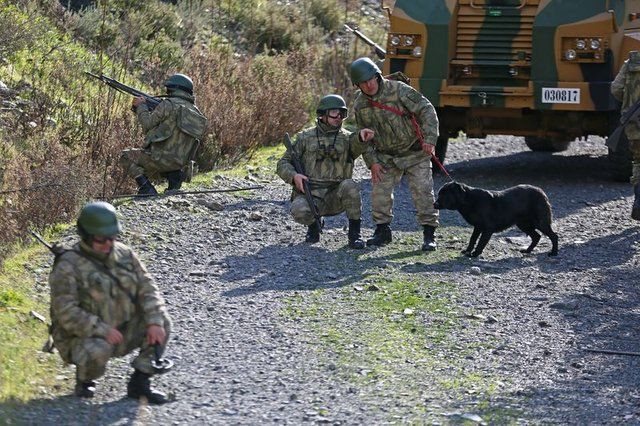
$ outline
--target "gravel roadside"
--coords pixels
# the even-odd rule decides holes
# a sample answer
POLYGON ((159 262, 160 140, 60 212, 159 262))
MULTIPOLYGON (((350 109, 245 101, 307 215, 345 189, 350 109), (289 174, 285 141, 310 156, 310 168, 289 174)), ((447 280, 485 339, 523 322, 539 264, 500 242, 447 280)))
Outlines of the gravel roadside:
MULTIPOLYGON (((175 326, 168 355, 177 362, 173 372, 156 380, 157 387, 172 391, 177 401, 160 407, 145 407, 123 397, 129 370, 126 359, 112 361, 95 399, 87 403, 69 395, 74 371, 69 367, 60 374, 60 395, 0 408, 13 423, 112 424, 149 423, 165 424, 352 423, 419 422, 439 423, 472 422, 530 424, 639 424, 638 358, 585 353, 587 347, 637 351, 638 279, 638 227, 630 220, 631 186, 608 182, 604 144, 600 137, 573 143, 568 151, 554 155, 528 152, 521 138, 501 137, 450 142, 447 164, 453 177, 473 186, 499 190, 522 182, 545 189, 554 208, 554 228, 560 236, 560 255, 555 260, 545 256, 551 244, 544 238, 531 256, 516 251, 529 242, 515 229, 494 236, 479 260, 460 256, 471 231, 456 212, 442 213, 438 253, 426 255, 417 251, 420 237, 405 183, 396 194, 393 243, 383 249, 358 252, 346 249, 345 217, 329 218, 320 243, 311 247, 301 242, 305 230, 287 216, 289 188, 270 173, 251 178, 266 184, 263 190, 237 194, 192 196, 122 204, 118 208, 127 231, 123 238, 142 256, 166 297, 175 326)), ((364 186, 364 237, 372 234, 368 180, 361 164, 356 171, 364 186)), ((219 177, 219 186, 248 183, 219 177)), ((446 180, 436 176, 436 189, 446 180)))

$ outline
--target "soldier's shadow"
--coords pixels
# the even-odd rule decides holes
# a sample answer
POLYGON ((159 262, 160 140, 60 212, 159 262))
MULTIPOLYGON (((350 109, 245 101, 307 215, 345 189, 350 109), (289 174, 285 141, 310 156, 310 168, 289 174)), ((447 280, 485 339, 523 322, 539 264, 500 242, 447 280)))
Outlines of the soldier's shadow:
POLYGON ((139 424, 144 416, 141 412, 142 403, 126 397, 117 400, 101 403, 85 400, 72 395, 65 395, 52 398, 44 398, 34 399, 27 402, 11 401, 0 404, 0 424, 19 424, 42 425, 62 424, 67 425, 86 425, 135 424, 139 424))

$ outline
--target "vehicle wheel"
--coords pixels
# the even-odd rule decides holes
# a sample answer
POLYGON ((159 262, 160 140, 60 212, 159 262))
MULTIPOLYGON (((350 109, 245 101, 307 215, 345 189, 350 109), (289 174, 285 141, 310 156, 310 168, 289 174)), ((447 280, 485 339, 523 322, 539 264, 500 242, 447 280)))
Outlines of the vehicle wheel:
POLYGON ((632 155, 629 149, 629 145, 627 137, 624 134, 620 139, 617 148, 615 152, 608 148, 608 159, 609 167, 613 180, 620 182, 629 182, 632 172, 632 155))
POLYGON ((545 139, 535 137, 525 136, 525 142, 529 149, 533 151, 548 152, 558 152, 565 151, 568 147, 572 141, 559 140, 545 139))
MULTIPOLYGON (((449 138, 446 136, 439 136, 436 143, 435 152, 436 156, 444 166, 445 163, 445 159, 448 146, 448 142, 449 138)), ((432 159, 432 169, 434 173, 440 173, 441 171, 432 159)))

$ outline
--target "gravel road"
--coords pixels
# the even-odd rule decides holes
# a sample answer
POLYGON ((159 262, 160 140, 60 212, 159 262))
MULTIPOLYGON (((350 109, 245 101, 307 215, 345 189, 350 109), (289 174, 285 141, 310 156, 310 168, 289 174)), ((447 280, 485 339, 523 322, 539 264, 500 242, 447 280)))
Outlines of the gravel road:
MULTIPOLYGON (((160 407, 149 407, 125 398, 129 358, 112 361, 91 402, 71 397, 73 368, 62 368, 56 388, 26 404, 0 406, 0 413, 11 424, 185 424, 328 423, 332 424, 420 422, 438 424, 640 424, 639 358, 588 353, 585 347, 639 352, 638 225, 630 220, 631 187, 608 181, 604 143, 599 137, 573 143, 567 152, 553 154, 528 152, 521 138, 498 136, 481 139, 451 141, 446 164, 454 178, 474 186, 497 190, 525 182, 544 188, 553 206, 554 228, 560 237, 560 254, 556 259, 545 256, 551 245, 545 237, 530 256, 517 252, 529 240, 515 228, 494 236, 479 260, 460 255, 472 231, 456 212, 443 212, 438 233, 439 251, 429 254, 419 252, 420 237, 406 183, 396 193, 394 242, 385 248, 354 251, 346 248, 345 216, 329 218, 320 243, 312 246, 303 243, 304 229, 288 218, 288 188, 268 169, 255 169, 247 180, 218 177, 215 184, 223 187, 261 182, 265 189, 237 194, 190 196, 124 203, 118 207, 126 230, 123 239, 141 255, 165 295, 175 327, 168 355, 176 362, 175 370, 155 380, 157 387, 172 392, 176 401, 160 407)), ((370 182, 361 163, 356 170, 364 191, 364 235, 371 236, 370 182)), ((438 174, 436 189, 446 181, 438 174)))

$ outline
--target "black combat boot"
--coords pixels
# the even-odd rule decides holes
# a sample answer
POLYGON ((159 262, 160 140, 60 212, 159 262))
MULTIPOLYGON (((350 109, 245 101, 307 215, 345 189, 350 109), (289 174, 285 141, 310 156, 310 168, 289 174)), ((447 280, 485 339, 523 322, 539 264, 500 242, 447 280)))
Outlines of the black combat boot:
POLYGON ((317 221, 315 221, 310 225, 309 224, 308 228, 305 239, 305 242, 312 244, 319 242, 320 238, 320 234, 321 228, 317 221))
POLYGON ((372 238, 367 240, 367 246, 382 246, 387 244, 392 241, 392 235, 390 227, 388 223, 383 224, 377 224, 372 238))
POLYGON ((184 175, 181 170, 171 171, 171 172, 164 173, 161 175, 168 180, 168 184, 167 191, 175 190, 179 190, 184 180, 184 175))
POLYGON ((631 215, 632 219, 636 220, 640 220, 640 183, 635 185, 634 186, 634 202, 632 207, 632 211, 631 215))
POLYGON ((127 392, 128 397, 135 399, 145 397, 150 404, 162 404, 168 402, 167 396, 163 393, 151 389, 150 384, 150 375, 137 370, 135 370, 128 383, 127 392))
POLYGON ((140 175, 135 178, 136 182, 138 185, 138 195, 159 195, 155 188, 146 176, 140 175))
POLYGON ((366 246, 364 242, 361 238, 361 232, 360 234, 361 226, 361 219, 353 220, 355 219, 349 219, 348 242, 349 240, 348 247, 355 249, 362 249, 366 246))
POLYGON ((84 382, 76 379, 75 391, 75 395, 79 397, 86 398, 91 398, 94 396, 96 383, 93 381, 86 381, 84 382))
POLYGON ((428 225, 423 225, 423 237, 424 239, 422 247, 422 251, 435 251, 437 247, 435 240, 435 227, 428 225))

